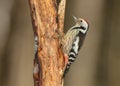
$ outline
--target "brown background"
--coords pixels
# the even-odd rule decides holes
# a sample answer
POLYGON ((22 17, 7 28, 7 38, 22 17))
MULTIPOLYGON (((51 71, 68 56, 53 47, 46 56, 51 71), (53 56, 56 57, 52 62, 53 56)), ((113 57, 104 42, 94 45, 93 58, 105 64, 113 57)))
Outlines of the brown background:
MULTIPOLYGON (((84 18, 89 22, 90 28, 86 38, 83 46, 75 63, 71 66, 70 70, 65 79, 65 86, 120 86, 120 0, 67 0, 66 10, 65 25, 65 32, 69 28, 74 25, 74 22, 72 16, 80 17, 84 18)), ((33 86, 32 70, 33 68, 33 57, 34 49, 33 34, 30 16, 28 2, 27 0, 0 0, 0 86, 33 86)))

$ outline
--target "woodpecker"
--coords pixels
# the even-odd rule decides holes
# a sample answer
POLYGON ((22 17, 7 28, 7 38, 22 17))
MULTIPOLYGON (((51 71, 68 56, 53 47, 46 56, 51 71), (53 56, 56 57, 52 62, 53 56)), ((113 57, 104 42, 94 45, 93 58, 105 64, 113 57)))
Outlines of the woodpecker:
POLYGON ((82 45, 88 30, 89 26, 88 24, 84 19, 80 18, 73 17, 75 21, 76 24, 68 30, 66 34, 64 35, 62 39, 63 45, 63 51, 65 59, 65 68, 64 72, 63 77, 65 77, 65 75, 68 71, 72 63, 74 62, 78 55, 78 53, 82 45))

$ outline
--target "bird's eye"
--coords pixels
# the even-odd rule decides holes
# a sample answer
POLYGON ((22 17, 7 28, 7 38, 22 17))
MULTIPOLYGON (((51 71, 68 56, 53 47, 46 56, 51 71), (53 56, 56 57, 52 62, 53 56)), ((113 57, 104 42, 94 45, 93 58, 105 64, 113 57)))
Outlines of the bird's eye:
POLYGON ((79 21, 82 22, 82 20, 79 21))

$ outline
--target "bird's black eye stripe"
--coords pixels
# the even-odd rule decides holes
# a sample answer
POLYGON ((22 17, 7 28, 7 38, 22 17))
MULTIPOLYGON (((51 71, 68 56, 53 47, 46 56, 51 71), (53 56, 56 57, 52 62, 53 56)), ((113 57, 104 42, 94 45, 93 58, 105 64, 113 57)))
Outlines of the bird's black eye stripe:
POLYGON ((80 27, 74 27, 73 30, 76 29, 80 29, 80 27))
POLYGON ((87 29, 85 27, 81 26, 80 28, 84 30, 87 29))
POLYGON ((80 27, 76 27, 72 29, 80 29, 80 28, 84 30, 87 29, 85 27, 81 26, 80 27))

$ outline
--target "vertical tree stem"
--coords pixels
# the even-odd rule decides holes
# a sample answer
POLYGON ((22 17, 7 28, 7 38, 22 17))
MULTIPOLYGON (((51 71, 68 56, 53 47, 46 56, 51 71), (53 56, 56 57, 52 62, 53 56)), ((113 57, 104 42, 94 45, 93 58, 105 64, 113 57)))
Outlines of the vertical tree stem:
POLYGON ((62 86, 62 78, 64 66, 64 60, 60 42, 61 40, 58 33, 62 34, 63 32, 64 18, 65 6, 66 0, 33 0, 29 0, 30 6, 31 15, 32 19, 33 29, 34 31, 35 39, 37 42, 38 48, 37 46, 37 51, 35 52, 34 67, 34 86, 62 86))

